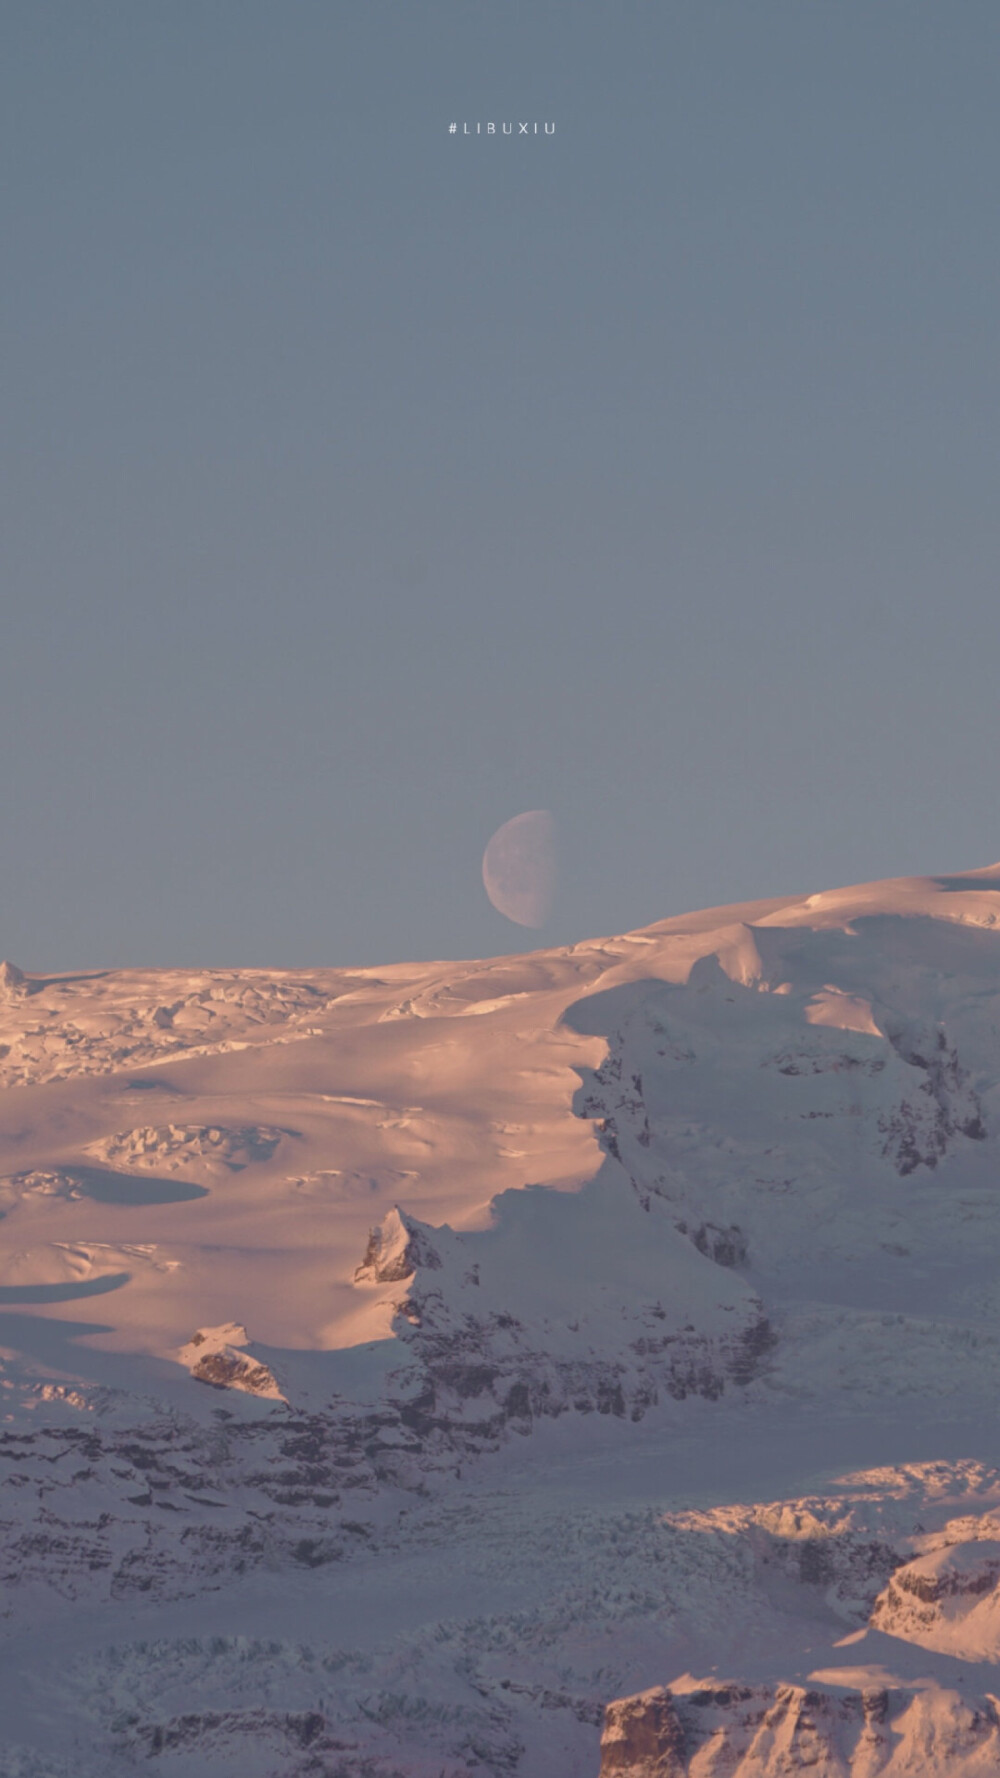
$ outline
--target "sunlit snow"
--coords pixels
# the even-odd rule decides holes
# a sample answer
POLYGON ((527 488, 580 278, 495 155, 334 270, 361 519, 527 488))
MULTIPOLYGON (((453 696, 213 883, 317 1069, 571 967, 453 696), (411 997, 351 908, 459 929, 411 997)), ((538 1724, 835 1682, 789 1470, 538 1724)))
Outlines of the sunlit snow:
POLYGON ((771 1778, 797 1769, 862 1778, 966 1778, 1000 1769, 1000 1190, 1000 867, 699 912, 626 935, 511 958, 353 970, 118 971, 46 978, 0 967, 0 1436, 3 1561, 0 1776, 114 1778, 143 1761, 166 1778, 218 1775, 605 1778, 771 1778))

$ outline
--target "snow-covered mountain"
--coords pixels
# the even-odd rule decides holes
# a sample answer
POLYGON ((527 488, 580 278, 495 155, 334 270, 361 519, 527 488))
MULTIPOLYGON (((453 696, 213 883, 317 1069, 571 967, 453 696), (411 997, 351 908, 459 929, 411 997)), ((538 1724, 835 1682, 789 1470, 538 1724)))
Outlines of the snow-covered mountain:
POLYGON ((2 1778, 113 1778, 143 1760, 166 1778, 518 1774, 525 1778, 690 1778, 794 1772, 951 1778, 1000 1770, 1000 1189, 1000 866, 698 913, 617 938, 491 961, 309 971, 120 971, 55 978, 0 966, 0 1527, 3 1573, 0 1764, 2 1778))

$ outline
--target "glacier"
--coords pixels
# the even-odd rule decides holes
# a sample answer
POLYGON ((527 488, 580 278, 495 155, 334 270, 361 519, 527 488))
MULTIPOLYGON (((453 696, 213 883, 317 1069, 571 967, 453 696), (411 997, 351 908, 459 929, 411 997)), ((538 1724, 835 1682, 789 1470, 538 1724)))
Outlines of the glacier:
POLYGON ((945 877, 909 878, 699 912, 616 937, 489 960, 288 971, 127 969, 45 977, 0 965, 0 1778, 118 1778, 143 1763, 166 1778, 467 1778, 474 1773, 528 1778, 777 1778, 777 1774, 960 1778, 1000 1768, 1000 1189, 1000 865, 945 877))

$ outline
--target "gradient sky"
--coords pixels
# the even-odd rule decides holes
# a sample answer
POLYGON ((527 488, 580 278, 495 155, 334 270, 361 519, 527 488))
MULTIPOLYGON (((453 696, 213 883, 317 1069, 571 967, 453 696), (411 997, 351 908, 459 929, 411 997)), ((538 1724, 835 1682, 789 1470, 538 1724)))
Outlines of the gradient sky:
POLYGON ((0 54, 2 425, 0 703, 0 953, 35 971, 129 963, 314 964, 487 954, 628 929, 693 907, 893 875, 973 868, 1000 858, 1000 522, 998 428, 1000 11, 995 0, 728 0, 396 0, 7 1, 0 54), (537 806, 552 809, 562 834, 561 895, 543 933, 527 934, 490 909, 478 874, 483 845, 501 821, 537 806), (448 123, 554 120, 555 137, 463 139, 448 123))

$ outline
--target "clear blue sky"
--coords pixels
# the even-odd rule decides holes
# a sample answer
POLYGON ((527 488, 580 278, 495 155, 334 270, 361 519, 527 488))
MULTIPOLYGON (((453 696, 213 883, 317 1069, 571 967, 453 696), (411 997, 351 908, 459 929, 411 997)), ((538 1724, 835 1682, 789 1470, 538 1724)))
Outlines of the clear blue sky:
POLYGON ((1000 8, 994 0, 684 0, 340 0, 11 1, 3 10, 0 73, 3 415, 0 532, 0 951, 32 970, 133 963, 315 964, 483 954, 625 929, 700 905, 890 875, 976 867, 1000 857, 998 380, 1000 8), (478 875, 483 844, 502 820, 534 806, 554 811, 562 837, 561 895, 543 934, 523 934, 488 907, 478 875), (448 123, 554 121, 555 137, 463 138, 448 123))

